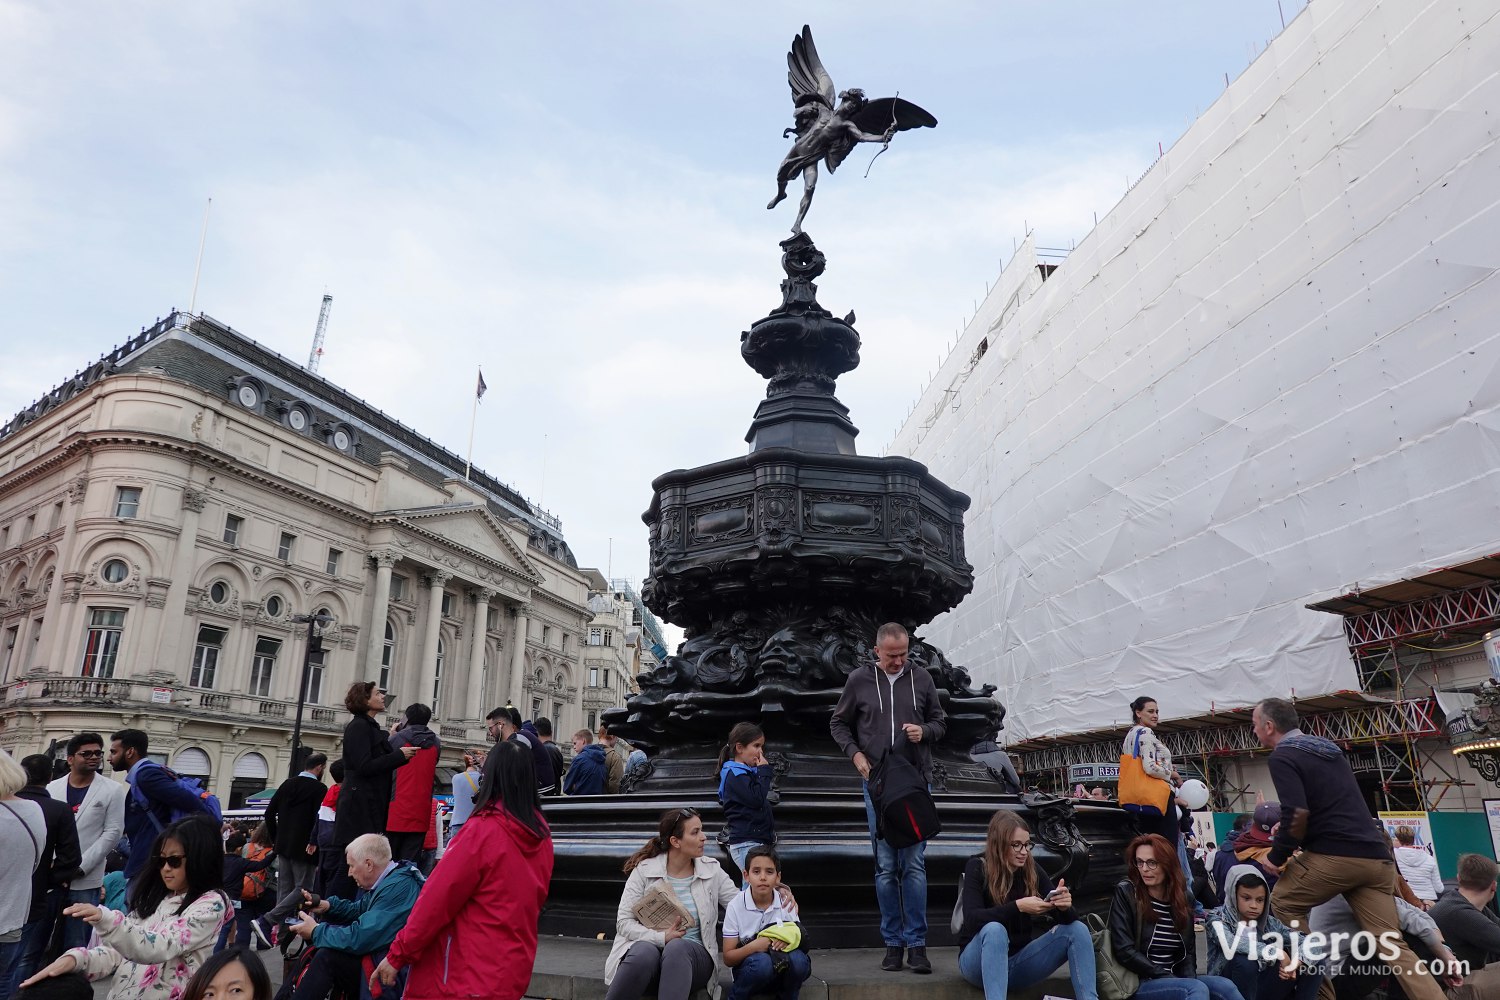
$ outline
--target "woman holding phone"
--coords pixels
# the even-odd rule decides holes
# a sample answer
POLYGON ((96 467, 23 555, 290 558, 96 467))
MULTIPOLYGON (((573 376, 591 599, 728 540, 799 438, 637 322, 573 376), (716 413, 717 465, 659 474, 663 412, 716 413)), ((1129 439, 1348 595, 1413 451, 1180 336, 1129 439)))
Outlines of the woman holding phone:
POLYGON ((1005 1000, 1010 989, 1023 990, 1040 983, 1067 962, 1074 995, 1079 1000, 1098 1000, 1094 953, 1089 933, 1073 909, 1071 891, 1061 878, 1055 886, 1033 859, 1031 831, 1016 812, 998 811, 990 818, 983 855, 969 859, 962 880, 962 924, 958 936, 960 946, 959 971, 966 981, 983 989, 987 1000, 1005 1000), (1043 915, 1051 918, 1053 926, 1042 931, 1035 920, 1043 915))

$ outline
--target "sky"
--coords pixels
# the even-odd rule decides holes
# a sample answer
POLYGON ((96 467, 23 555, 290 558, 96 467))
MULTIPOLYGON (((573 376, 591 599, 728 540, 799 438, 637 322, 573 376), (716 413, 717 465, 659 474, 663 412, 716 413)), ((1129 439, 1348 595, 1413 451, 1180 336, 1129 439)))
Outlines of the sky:
POLYGON ((636 3, 152 2, 121 4, 0 1, 0 422, 158 317, 189 305, 205 206, 212 197, 195 308, 298 361, 307 357, 323 292, 334 298, 320 374, 460 454, 467 444, 476 367, 490 387, 479 409, 473 461, 559 517, 578 562, 641 582, 648 562, 644 512, 654 476, 744 453, 744 435, 765 383, 738 358, 738 334, 779 302, 779 257, 801 192, 767 212, 793 111, 784 63, 791 38, 808 22, 836 87, 907 98, 935 114, 940 126, 901 134, 864 178, 874 145, 855 151, 835 176, 822 175, 806 227, 828 259, 819 301, 836 314, 857 312, 863 363, 839 382, 866 454, 880 454, 947 348, 1029 227, 1041 247, 1070 248, 1274 37, 1303 0, 967 2, 636 3))

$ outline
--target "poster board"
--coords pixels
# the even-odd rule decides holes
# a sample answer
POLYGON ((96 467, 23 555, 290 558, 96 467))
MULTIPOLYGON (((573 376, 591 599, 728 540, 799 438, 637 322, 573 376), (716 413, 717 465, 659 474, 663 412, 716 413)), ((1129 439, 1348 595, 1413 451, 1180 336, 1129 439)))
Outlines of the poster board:
POLYGON ((1433 840, 1430 820, 1427 811, 1380 811, 1377 815, 1389 839, 1394 840, 1396 830, 1400 827, 1409 827, 1415 835, 1414 845, 1433 853, 1433 840))
POLYGON ((1500 858, 1500 799, 1484 799, 1483 803, 1491 840, 1491 847, 1494 857, 1500 858))

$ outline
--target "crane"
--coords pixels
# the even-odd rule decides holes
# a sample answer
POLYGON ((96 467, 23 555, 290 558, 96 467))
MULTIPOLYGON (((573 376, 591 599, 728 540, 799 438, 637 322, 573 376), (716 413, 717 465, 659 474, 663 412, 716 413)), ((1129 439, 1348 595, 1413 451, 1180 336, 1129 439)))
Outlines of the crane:
POLYGON ((329 315, 331 310, 332 298, 331 294, 325 293, 323 296, 314 338, 308 360, 307 367, 310 372, 316 373, 323 353, 323 347, 329 315))

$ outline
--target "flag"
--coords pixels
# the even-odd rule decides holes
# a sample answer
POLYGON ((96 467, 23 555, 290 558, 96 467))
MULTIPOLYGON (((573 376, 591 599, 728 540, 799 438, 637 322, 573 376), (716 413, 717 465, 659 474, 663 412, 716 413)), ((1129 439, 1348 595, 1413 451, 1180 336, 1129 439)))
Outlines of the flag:
POLYGON ((487 386, 480 370, 478 376, 476 390, 476 400, 481 400, 487 389, 487 386))

